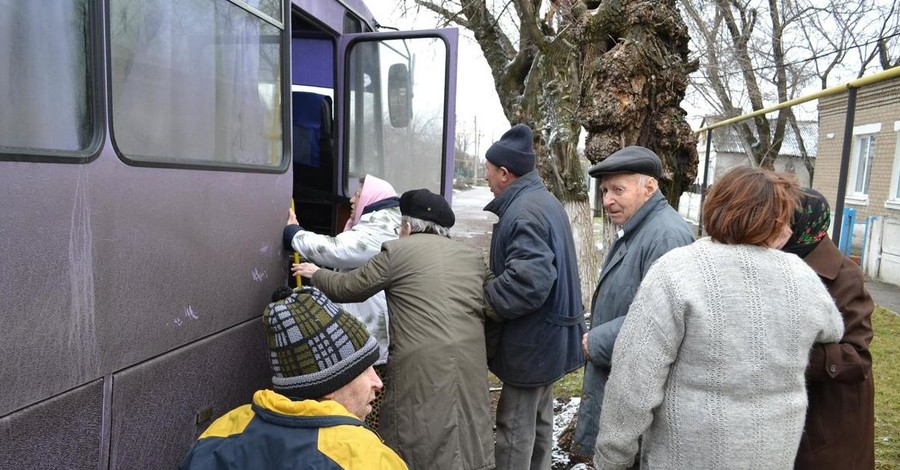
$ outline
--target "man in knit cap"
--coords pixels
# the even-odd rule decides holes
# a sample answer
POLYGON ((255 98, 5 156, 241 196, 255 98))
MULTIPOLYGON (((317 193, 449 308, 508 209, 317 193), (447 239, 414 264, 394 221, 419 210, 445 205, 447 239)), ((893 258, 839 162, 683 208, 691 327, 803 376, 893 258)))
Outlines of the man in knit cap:
POLYGON ((372 367, 379 355, 377 341, 368 334, 364 325, 313 288, 277 291, 263 315, 269 346, 274 390, 260 390, 254 394, 252 403, 233 410, 216 420, 200 437, 179 466, 184 469, 407 469, 406 465, 398 455, 382 443, 376 434, 364 426, 363 422, 382 383, 372 367))
POLYGON ((593 454, 598 433, 599 421, 606 383, 609 377, 613 346, 639 285, 655 260, 672 249, 692 243, 694 239, 688 224, 669 204, 658 188, 658 180, 662 175, 662 162, 652 150, 638 146, 629 146, 615 152, 589 170, 589 175, 600 179, 604 211, 616 230, 616 238, 609 250, 600 275, 599 283, 592 297, 590 331, 583 336, 583 348, 588 360, 585 366, 581 404, 579 408, 572 451, 578 460, 588 460, 593 454))
POLYGON ((584 363, 580 337, 585 332, 584 315, 574 242, 568 217, 562 205, 545 187, 536 171, 532 131, 528 126, 520 124, 513 127, 486 151, 486 179, 495 198, 484 208, 500 217, 494 228, 490 256, 490 267, 495 277, 483 286, 485 299, 502 319, 496 351, 489 360, 490 370, 504 383, 497 409, 495 456, 498 470, 548 469, 551 463, 553 412, 552 384, 566 374, 584 363))

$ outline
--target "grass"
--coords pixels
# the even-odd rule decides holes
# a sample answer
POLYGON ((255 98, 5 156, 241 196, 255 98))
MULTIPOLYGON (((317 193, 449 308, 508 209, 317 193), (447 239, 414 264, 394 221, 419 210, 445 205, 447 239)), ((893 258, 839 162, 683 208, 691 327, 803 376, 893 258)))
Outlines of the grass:
POLYGON ((553 396, 559 400, 566 401, 573 397, 579 397, 581 393, 584 367, 581 367, 576 370, 566 375, 554 384, 553 392, 553 396))
MULTIPOLYGON (((882 307, 877 307, 872 318, 875 335, 871 345, 874 374, 876 382, 875 395, 875 449, 877 470, 900 469, 900 316, 882 307)), ((563 400, 580 395, 583 375, 583 368, 567 375, 554 385, 554 396, 563 400)))
POLYGON ((872 319, 875 335, 871 345, 875 383, 875 443, 876 469, 900 469, 900 317, 885 308, 877 307, 872 319))

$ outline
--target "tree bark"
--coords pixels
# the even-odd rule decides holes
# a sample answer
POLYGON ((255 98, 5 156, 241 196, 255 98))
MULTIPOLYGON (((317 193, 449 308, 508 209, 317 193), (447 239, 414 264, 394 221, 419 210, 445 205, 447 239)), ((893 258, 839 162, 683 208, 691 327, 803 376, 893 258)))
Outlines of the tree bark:
POLYGON ((672 0, 589 0, 510 0, 501 12, 491 12, 484 0, 466 0, 451 11, 451 2, 432 0, 414 0, 447 20, 472 31, 491 69, 501 105, 510 124, 524 123, 534 129, 538 171, 548 188, 566 207, 576 239, 585 309, 589 303, 598 276, 601 257, 596 248, 584 168, 577 150, 582 127, 587 131, 586 157, 594 164, 626 145, 642 145, 652 149, 663 159, 664 173, 660 186, 673 205, 696 177, 696 140, 680 107, 687 85, 687 76, 698 64, 688 60, 688 31, 672 0), (507 35, 501 25, 515 23, 517 34, 507 35), (545 5, 546 15, 539 15, 545 5))

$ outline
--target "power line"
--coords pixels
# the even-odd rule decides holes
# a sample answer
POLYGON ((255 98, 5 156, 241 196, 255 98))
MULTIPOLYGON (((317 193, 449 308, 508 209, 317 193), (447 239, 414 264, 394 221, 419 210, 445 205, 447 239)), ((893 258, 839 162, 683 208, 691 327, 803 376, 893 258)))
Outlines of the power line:
MULTIPOLYGON (((900 32, 895 32, 895 33, 872 40, 865 43, 856 45, 845 49, 839 49, 815 55, 809 58, 797 60, 785 63, 784 66, 789 66, 808 63, 831 55, 837 54, 845 50, 853 49, 857 49, 900 36, 900 32)), ((773 65, 764 65, 762 66, 752 68, 751 71, 760 72, 775 69, 779 66, 773 65)), ((721 79, 727 79, 733 76, 741 74, 741 72, 736 71, 734 72, 728 72, 717 75, 716 76, 721 79)), ((707 77, 700 77, 705 79, 707 77)))

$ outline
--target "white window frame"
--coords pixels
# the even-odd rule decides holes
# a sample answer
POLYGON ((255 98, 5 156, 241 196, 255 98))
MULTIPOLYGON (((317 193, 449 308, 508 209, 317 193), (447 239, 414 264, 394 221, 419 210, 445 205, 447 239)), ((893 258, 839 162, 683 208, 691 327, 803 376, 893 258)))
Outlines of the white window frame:
MULTIPOLYGON (((876 134, 881 131, 881 124, 877 123, 864 125, 853 127, 853 140, 847 182, 846 195, 845 199, 846 203, 856 205, 867 205, 869 200, 868 192, 860 191, 856 184, 858 178, 859 160, 861 149, 861 144, 863 141, 870 142, 869 138, 876 138, 876 134)), ((869 163, 865 169, 866 173, 864 176, 864 187, 871 178, 871 169, 873 161, 873 157, 870 153, 867 157, 869 163)), ((874 145, 870 147, 871 153, 874 153, 874 145)), ((877 145, 877 138, 874 143, 877 145)))
POLYGON ((895 121, 893 128, 895 135, 895 149, 891 184, 889 188, 889 194, 883 206, 888 209, 900 210, 900 121, 895 121))

